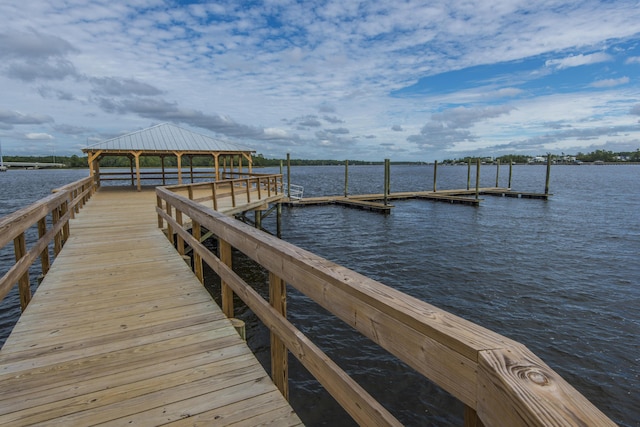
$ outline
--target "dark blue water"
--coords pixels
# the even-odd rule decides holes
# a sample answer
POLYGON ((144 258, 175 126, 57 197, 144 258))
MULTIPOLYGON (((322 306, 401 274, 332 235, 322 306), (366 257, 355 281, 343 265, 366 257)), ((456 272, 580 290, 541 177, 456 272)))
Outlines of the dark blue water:
MULTIPOLYGON (((582 166, 553 166, 550 186, 553 196, 549 201, 485 197, 479 208, 424 201, 394 201, 395 208, 389 216, 334 206, 283 209, 283 239, 525 344, 612 419, 624 426, 639 426, 640 346, 640 265, 637 260, 640 247, 640 166, 582 166)), ((462 408, 458 402, 355 333, 299 294, 290 289, 288 307, 291 320, 407 425, 461 425, 462 408)), ((46 194, 54 187, 86 176, 86 171, 12 171, 0 175, 0 216, 46 194)), ((354 425, 296 362, 291 360, 291 403, 308 425, 354 425)), ((344 167, 293 167, 290 182, 304 186, 306 196, 344 193, 344 167)), ((433 166, 392 166, 391 191, 433 189, 433 166)), ((382 166, 349 166, 349 193, 382 192, 383 172, 382 166)), ((517 190, 543 192, 545 181, 545 166, 514 166, 512 187, 517 190)), ((438 188, 465 188, 467 180, 466 166, 438 168, 438 188)), ((249 323, 249 343, 265 361, 268 334, 248 313, 242 315, 249 323)), ((17 298, 9 296, 0 307, 0 324, 6 337, 7 326, 16 315, 17 298)), ((243 260, 233 261, 261 287, 267 276, 243 260)), ((481 186, 495 186, 496 166, 482 166, 481 186)), ((14 254, 0 252, 0 274, 5 271, 14 254)), ((501 167, 499 184, 506 187, 509 167, 501 167)), ((265 221, 265 227, 275 230, 273 217, 265 221)))

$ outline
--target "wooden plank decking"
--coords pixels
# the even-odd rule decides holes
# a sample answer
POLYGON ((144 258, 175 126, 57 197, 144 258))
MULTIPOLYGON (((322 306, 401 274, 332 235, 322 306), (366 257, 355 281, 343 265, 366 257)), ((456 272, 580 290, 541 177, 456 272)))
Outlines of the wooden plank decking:
POLYGON ((190 425, 197 423, 208 425, 301 425, 300 421, 231 324, 157 226, 154 192, 113 191, 103 189, 94 196, 71 224, 71 236, 0 352, 0 425, 28 425, 32 424, 81 425, 109 424, 114 425, 190 425))
MULTIPOLYGON (((392 205, 385 205, 379 201, 383 200, 385 196, 381 194, 367 194, 343 196, 335 196, 313 197, 294 200, 287 200, 284 204, 288 206, 309 206, 333 204, 387 213, 392 209, 392 205)), ((389 193, 387 196, 387 201, 415 199, 438 201, 476 206, 480 204, 481 199, 475 197, 476 189, 453 189, 451 190, 425 191, 401 192, 389 193)), ((520 192, 505 188, 493 187, 489 188, 481 188, 477 191, 479 195, 489 195, 516 198, 531 198, 548 200, 548 194, 520 192)))

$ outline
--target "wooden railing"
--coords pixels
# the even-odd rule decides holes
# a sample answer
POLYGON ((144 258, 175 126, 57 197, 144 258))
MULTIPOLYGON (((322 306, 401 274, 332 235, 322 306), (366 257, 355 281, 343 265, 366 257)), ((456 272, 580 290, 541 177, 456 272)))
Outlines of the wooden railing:
POLYGON ((174 185, 165 187, 174 193, 178 194, 200 203, 212 201, 213 210, 218 210, 222 207, 221 202, 226 202, 224 205, 232 210, 236 208, 245 207, 250 208, 252 203, 262 203, 266 200, 284 195, 282 175, 278 174, 243 174, 242 178, 192 184, 174 185))
POLYGON ((237 294, 271 331, 272 378, 287 398, 287 349, 304 365, 354 419, 362 425, 401 425, 396 419, 286 319, 286 282, 466 404, 465 426, 606 426, 615 424, 555 372, 523 345, 274 237, 164 188, 157 188, 159 227, 167 223, 171 242, 175 236, 193 249, 195 273, 202 282, 202 261, 206 262, 221 279, 222 309, 229 318, 233 317, 233 293, 237 294), (266 301, 231 268, 231 247, 240 251, 269 271, 270 301, 266 301), (213 254, 200 241, 202 227, 211 232, 219 239, 219 255, 213 254), (191 234, 182 226, 186 217, 190 218, 191 234))
POLYGON ((13 241, 16 263, 0 279, 0 301, 6 296, 16 283, 18 284, 21 307, 23 311, 31 300, 29 269, 36 259, 40 257, 42 274, 46 274, 50 267, 49 244, 53 241, 53 252, 54 256, 58 254, 69 236, 69 219, 74 217, 93 193, 95 189, 95 182, 90 176, 54 190, 54 194, 42 199, 35 203, 0 219, 0 249, 4 248, 9 242, 13 241), (26 231, 37 224, 38 238, 28 250, 26 231), (50 215, 50 221, 46 218, 50 215))
MULTIPOLYGON (((215 180, 215 171, 199 169, 194 170, 185 169, 179 175, 178 169, 160 170, 154 170, 144 169, 140 171, 140 178, 142 182, 146 181, 153 184, 164 185, 177 183, 180 175, 184 181, 188 180, 193 183, 196 180, 215 180)), ((99 177, 100 182, 104 183, 118 181, 130 181, 132 186, 136 186, 136 174, 126 170, 103 169, 95 176, 99 177)))

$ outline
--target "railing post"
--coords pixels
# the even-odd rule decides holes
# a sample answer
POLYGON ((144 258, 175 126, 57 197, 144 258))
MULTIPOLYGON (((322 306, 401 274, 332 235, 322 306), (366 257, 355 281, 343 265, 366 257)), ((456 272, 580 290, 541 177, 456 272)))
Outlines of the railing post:
POLYGON ((478 416, 476 411, 470 407, 465 405, 464 416, 464 427, 484 427, 484 425, 478 416))
MULTIPOLYGON (((19 278, 19 291, 21 307, 22 311, 24 311, 29 303, 31 298, 31 293, 29 281, 29 275, 28 270, 19 278)), ((26 242, 24 233, 22 233, 14 239, 14 244, 15 258, 16 262, 20 261, 27 253, 26 246, 26 242)))
POLYGON ((189 199, 192 200, 193 200, 193 190, 192 186, 188 186, 187 188, 188 194, 189 199))
MULTIPOLYGON (((161 215, 159 213, 158 216, 158 228, 162 229, 163 227, 163 219, 161 215)), ((162 200, 160 196, 158 194, 157 197, 157 206, 161 211, 163 207, 162 204, 162 200)))
MULTIPOLYGON (((74 188, 72 200, 71 201, 75 200, 78 196, 79 194, 79 190, 74 188)), ((81 205, 79 204, 81 203, 76 203, 74 206, 74 211, 76 214, 79 213, 81 205)))
MULTIPOLYGON (((223 281, 221 283, 221 297, 222 309, 227 318, 233 318, 234 316, 233 292, 229 285, 223 281)), ((232 268, 232 252, 230 244, 222 239, 219 239, 218 245, 219 247, 219 260, 230 268, 232 268)))
POLYGON ((257 186, 258 198, 259 200, 262 199, 261 192, 261 179, 259 176, 257 179, 257 186))
MULTIPOLYGON (((46 275, 50 267, 49 248, 48 243, 43 250, 40 255, 41 261, 42 275, 46 275)), ((47 232, 46 221, 46 216, 38 220, 38 232, 40 240, 47 232)))
MULTIPOLYGON (((173 233, 173 228, 170 222, 168 220, 167 225, 168 223, 167 230, 167 236, 169 241, 172 245, 175 243, 173 233)), ((172 208, 171 204, 167 201, 165 201, 166 207, 166 212, 169 217, 173 216, 172 215, 172 208)))
MULTIPOLYGON (((272 332, 270 333, 271 345, 271 375, 274 383, 286 399, 289 400, 288 375, 288 350, 280 338, 272 332)), ((269 274, 269 293, 270 305, 281 315, 286 319, 286 284, 283 279, 271 272, 269 274)))
MULTIPOLYGON (((185 255, 185 249, 184 240, 179 233, 176 234, 177 240, 177 250, 180 255, 183 256, 185 255)), ((176 209, 176 214, 175 218, 177 223, 180 228, 182 228, 183 224, 182 211, 180 211, 177 207, 176 209)))
POLYGON ((217 181, 211 184, 212 190, 213 209, 216 210, 218 209, 217 198, 217 181))
MULTIPOLYGON (((64 246, 65 242, 69 239, 70 233, 69 221, 68 219, 64 221, 62 239, 61 245, 64 246)), ((66 215, 69 210, 68 201, 69 200, 66 200, 62 203, 61 208, 61 216, 62 216, 66 215)), ((71 212, 71 216, 73 217, 73 212, 71 212)))
POLYGON ((246 179, 245 181, 246 185, 247 203, 249 203, 251 202, 250 189, 250 184, 249 179, 246 179))
MULTIPOLYGON (((54 255, 57 256, 62 249, 62 235, 63 231, 62 229, 54 236, 54 255)), ((61 207, 57 207, 52 210, 52 222, 54 226, 59 222, 60 218, 60 213, 61 207)))
POLYGON ((236 207, 235 190, 234 182, 232 179, 229 183, 231 187, 232 206, 232 207, 236 207))
MULTIPOLYGON (((194 270, 196 276, 200 282, 204 284, 203 267, 202 258, 198 251, 194 248, 192 248, 193 252, 193 256, 194 270)), ((199 223, 192 219, 192 234, 195 239, 200 243, 201 235, 201 227, 199 223)))

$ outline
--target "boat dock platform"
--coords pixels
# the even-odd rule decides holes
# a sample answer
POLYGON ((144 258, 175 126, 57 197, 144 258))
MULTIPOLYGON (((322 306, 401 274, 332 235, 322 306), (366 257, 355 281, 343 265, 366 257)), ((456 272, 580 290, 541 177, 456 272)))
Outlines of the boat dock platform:
POLYGON ((311 197, 298 199, 290 198, 285 200, 282 204, 292 207, 327 205, 331 204, 384 213, 389 213, 394 206, 383 202, 384 198, 388 201, 417 199, 444 202, 454 204, 461 204, 473 206, 479 206, 482 199, 474 196, 486 195, 515 198, 526 198, 548 200, 550 194, 515 191, 509 188, 492 187, 488 188, 482 188, 477 191, 473 189, 469 190, 461 189, 430 191, 397 192, 386 194, 371 194, 340 196, 311 197))

